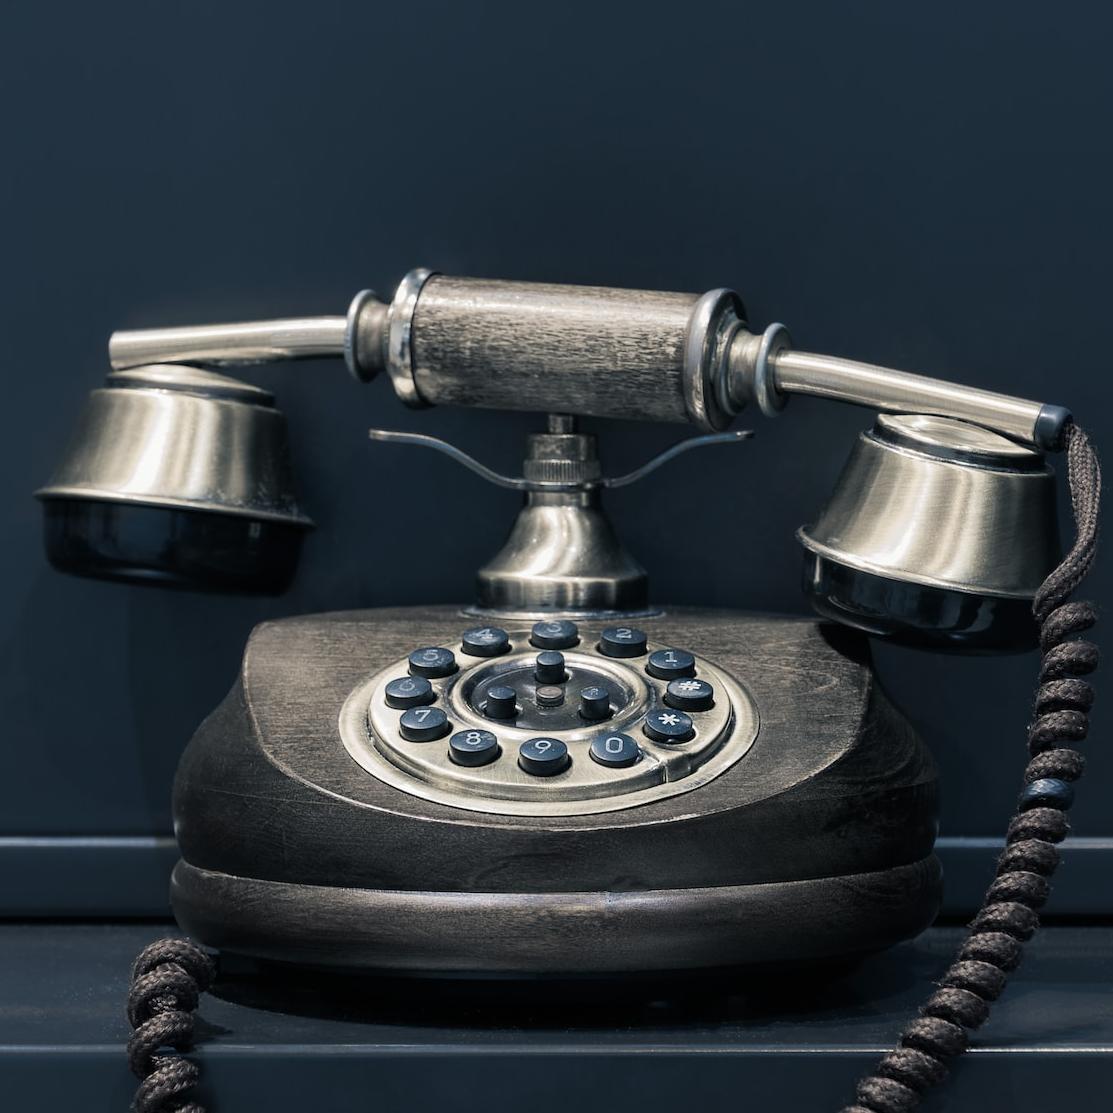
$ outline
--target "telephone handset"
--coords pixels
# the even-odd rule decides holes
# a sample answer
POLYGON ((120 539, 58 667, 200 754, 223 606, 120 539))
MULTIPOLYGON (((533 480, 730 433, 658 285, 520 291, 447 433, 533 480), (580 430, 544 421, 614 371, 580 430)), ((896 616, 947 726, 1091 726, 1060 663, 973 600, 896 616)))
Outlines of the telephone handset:
MULTIPOLYGON (((899 1044, 859 1086, 855 1112, 910 1110, 983 1019, 1037 922, 1083 760, 1070 744, 1085 737, 1097 649, 1076 637, 1094 623, 1092 607, 1069 599, 1094 559, 1101 474, 1086 436, 1065 409, 795 349, 783 325, 750 331, 740 299, 728 289, 693 295, 463 279, 414 270, 387 303, 364 290, 343 316, 116 333, 109 344, 113 371, 91 398, 69 452, 41 497, 48 558, 65 572, 199 589, 278 592, 290 581, 309 521, 294 494, 284 420, 267 392, 212 368, 337 355, 360 382, 384 371, 407 406, 461 405, 547 413, 546 430, 528 436, 521 476, 503 476, 435 437, 372 429, 374 440, 431 447, 525 498, 505 545, 479 572, 474 606, 391 608, 266 622, 251 635, 238 682, 189 743, 174 783, 175 826, 182 855, 171 882, 178 924, 208 948, 281 962, 439 976, 616 976, 845 958, 878 949, 922 930, 937 912, 941 879, 935 854, 936 774, 928 751, 874 680, 863 632, 927 647, 993 651, 1040 643, 1043 660, 1025 784, 993 885, 959 957, 899 1044), (827 507, 797 534, 804 551, 804 589, 824 623, 652 604, 644 570, 622 545, 604 511, 602 491, 636 481, 681 451, 746 439, 726 429, 747 404, 775 417, 796 392, 847 401, 882 411, 856 443, 827 507), (604 477, 595 438, 577 427, 580 415, 693 423, 701 432, 624 477, 604 477), (1054 477, 1044 455, 1065 450, 1078 536, 1063 560, 1058 547, 1054 477)), ((197 992, 214 976, 210 955, 186 940, 165 940, 143 952, 132 984, 133 1062, 145 1101, 190 1089, 197 1065, 155 1054, 161 1046, 188 1047, 197 992)))

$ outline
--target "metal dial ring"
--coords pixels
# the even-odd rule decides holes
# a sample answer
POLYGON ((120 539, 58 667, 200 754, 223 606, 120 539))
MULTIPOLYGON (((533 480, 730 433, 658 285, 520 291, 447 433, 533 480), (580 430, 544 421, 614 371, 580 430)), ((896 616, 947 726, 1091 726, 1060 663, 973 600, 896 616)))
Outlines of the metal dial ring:
POLYGON ((499 759, 473 767, 454 762, 444 741, 416 742, 399 733, 399 712, 386 702, 386 686, 405 669, 404 659, 387 667, 360 684, 347 699, 339 717, 340 736, 351 757, 364 769, 394 787, 424 799, 472 811, 511 815, 580 815, 620 810, 686 792, 717 776, 745 755, 758 734, 758 714, 751 698, 738 682, 708 661, 696 657, 697 675, 715 689, 715 705, 693 714, 693 736, 673 743, 653 739, 642 728, 649 713, 672 713, 664 699, 669 681, 651 676, 646 668, 649 653, 667 647, 650 644, 645 654, 631 660, 608 657, 594 649, 601 631, 582 630, 581 649, 565 651, 567 698, 558 705, 535 699, 533 671, 538 649, 529 643, 530 629, 510 630, 511 652, 497 658, 479 659, 451 676, 432 680, 437 706, 447 714, 452 732, 493 732, 502 750, 499 759), (515 757, 522 745, 540 736, 558 738, 568 747, 572 762, 556 776, 541 778, 520 767, 515 757), (591 743, 603 734, 633 736, 642 746, 639 759, 621 767, 590 760, 591 743), (603 683, 612 693, 613 711, 604 721, 578 715, 577 685, 603 683), (484 693, 492 686, 517 685, 522 708, 514 719, 492 719, 484 714, 484 693))

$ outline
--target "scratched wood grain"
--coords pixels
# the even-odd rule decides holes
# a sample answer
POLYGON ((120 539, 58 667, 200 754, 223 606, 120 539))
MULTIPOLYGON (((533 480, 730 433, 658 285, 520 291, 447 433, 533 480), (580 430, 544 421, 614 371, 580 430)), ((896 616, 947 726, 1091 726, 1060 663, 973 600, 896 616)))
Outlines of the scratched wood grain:
MULTIPOLYGON (((398 962, 419 965, 451 951, 463 910, 488 908, 487 928, 505 937, 514 925, 559 923, 561 963, 583 962, 585 910, 636 893, 626 923, 648 915, 645 941, 631 944, 638 962, 662 965, 675 961, 687 918, 706 924, 693 953, 735 962, 744 942, 762 954, 845 953, 902 937, 931 920, 938 898, 938 867, 931 855, 936 815, 936 773, 929 754, 875 683, 864 639, 849 631, 801 620, 687 608, 639 621, 653 641, 692 648, 732 673, 753 694, 762 722, 757 740, 746 756, 704 788, 635 808, 597 815, 548 818, 487 815, 425 801, 380 782, 349 758, 336 725, 344 698, 367 676, 421 644, 454 645, 472 620, 452 607, 430 607, 339 613, 268 622, 255 630, 246 649, 241 678, 187 748, 175 786, 175 826, 186 863, 175 882, 175 908, 185 927, 212 943, 280 957, 355 962, 364 947, 398 949, 398 962), (432 915, 437 945, 400 946, 396 931, 414 931, 432 915), (774 920, 741 936, 724 903, 774 920), (780 924, 781 950, 768 948, 780 924), (362 914, 369 926, 352 932, 362 914)), ((528 946, 507 942, 497 958, 455 954, 447 963, 511 970, 529 966, 528 946)), ((614 930, 613 917, 596 918, 596 942, 614 930)))

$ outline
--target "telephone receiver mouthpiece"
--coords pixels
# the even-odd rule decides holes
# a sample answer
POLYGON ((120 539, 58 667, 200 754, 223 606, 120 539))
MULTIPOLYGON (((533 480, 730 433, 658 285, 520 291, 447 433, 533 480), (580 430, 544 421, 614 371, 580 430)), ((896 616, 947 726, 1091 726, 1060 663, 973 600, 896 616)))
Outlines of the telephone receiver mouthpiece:
POLYGON ((872 429, 860 435, 826 506, 813 524, 800 529, 797 535, 805 550, 803 588, 820 616, 899 642, 932 647, 988 651, 1028 649, 1036 642, 1036 628, 1031 608, 1036 591, 1061 558, 1054 475, 1041 454, 976 425, 940 416, 881 414, 872 429))

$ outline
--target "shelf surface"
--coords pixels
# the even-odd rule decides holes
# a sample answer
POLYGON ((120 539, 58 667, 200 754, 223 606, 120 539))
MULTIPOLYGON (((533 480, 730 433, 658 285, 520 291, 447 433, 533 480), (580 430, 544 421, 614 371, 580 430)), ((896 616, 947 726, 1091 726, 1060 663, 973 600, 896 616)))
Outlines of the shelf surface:
MULTIPOLYGON (((782 1109, 836 1109, 848 1099, 854 1079, 887 1048, 950 959, 963 931, 944 927, 824 980, 797 974, 656 983, 616 990, 612 983, 587 987, 389 981, 233 966, 202 1004, 198 1058, 204 1065, 204 1090, 211 1109, 330 1110, 484 1110, 527 1103, 533 1113, 576 1106, 579 1113, 622 1108, 654 1113, 697 1101, 703 1110, 736 1110, 741 1096, 782 1109)), ((144 944, 167 933, 168 924, 0 924, 0 1084, 11 1108, 34 1111, 65 1108, 80 1094, 84 1111, 127 1109, 133 1085, 122 1051, 127 1035, 124 1005, 130 963, 144 944)), ((1041 1111, 1058 1106, 1067 1093, 1081 1098, 1113 1087, 1113 928, 1054 926, 1043 930, 955 1077, 924 1109, 1041 1111)))

